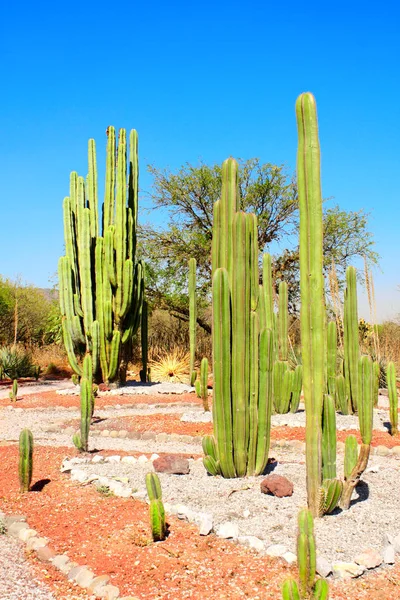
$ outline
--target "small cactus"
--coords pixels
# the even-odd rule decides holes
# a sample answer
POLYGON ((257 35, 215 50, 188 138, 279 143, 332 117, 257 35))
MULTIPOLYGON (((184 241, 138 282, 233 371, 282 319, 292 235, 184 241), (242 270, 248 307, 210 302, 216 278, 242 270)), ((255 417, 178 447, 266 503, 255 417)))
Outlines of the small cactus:
POLYGON ((10 400, 14 402, 17 400, 18 388, 18 383, 17 379, 14 379, 13 382, 12 386, 12 390, 9 393, 10 400))
POLYGON ((287 579, 284 583, 282 589, 282 600, 301 600, 297 584, 295 580, 291 579, 287 579))
POLYGON ((153 541, 161 541, 165 539, 166 535, 166 531, 165 512, 162 500, 158 499, 150 500, 150 519, 153 541))
POLYGON ((150 501, 157 500, 162 500, 162 493, 160 481, 158 475, 151 472, 146 474, 146 486, 148 495, 150 501))
POLYGON ((28 429, 23 429, 20 434, 19 439, 19 472, 20 490, 22 492, 28 492, 31 484, 33 468, 33 437, 32 432, 28 429))
POLYGON ((393 362, 389 362, 387 369, 387 382, 389 398, 390 412, 390 422, 391 426, 390 431, 391 435, 397 435, 398 431, 398 399, 396 383, 396 371, 395 366, 393 362))
POLYGON ((202 398, 204 411, 209 411, 208 396, 208 359, 204 357, 201 362, 200 371, 200 397, 202 398))

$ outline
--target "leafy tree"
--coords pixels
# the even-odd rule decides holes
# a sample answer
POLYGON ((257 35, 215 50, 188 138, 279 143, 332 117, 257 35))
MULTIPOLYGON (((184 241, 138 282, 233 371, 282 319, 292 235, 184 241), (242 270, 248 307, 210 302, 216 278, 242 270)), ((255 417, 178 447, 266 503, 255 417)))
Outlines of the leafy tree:
MULTIPOLYGON (((166 308, 178 317, 185 319, 188 313, 187 290, 188 258, 196 257, 198 272, 197 280, 199 297, 204 309, 209 302, 211 283, 211 251, 213 206, 221 191, 221 166, 217 164, 209 166, 202 163, 198 166, 186 164, 176 173, 149 167, 154 179, 151 199, 155 209, 165 216, 166 226, 156 228, 152 223, 141 226, 139 233, 140 250, 147 265, 147 289, 150 296, 161 308, 166 308)), ((239 183, 241 210, 256 213, 258 220, 258 233, 260 252, 267 251, 270 245, 287 246, 282 252, 274 257, 274 273, 277 285, 282 278, 288 282, 291 311, 296 312, 299 297, 298 206, 295 178, 289 176, 283 165, 262 164, 258 158, 239 161, 239 183)), ((343 281, 346 266, 356 257, 365 256, 370 263, 375 263, 378 257, 373 248, 373 239, 367 228, 367 216, 363 211, 349 212, 336 207, 326 209, 324 216, 325 237, 324 242, 324 253, 326 269, 335 261, 339 281, 343 281)), ((209 322, 200 311, 199 324, 209 331, 209 322)))

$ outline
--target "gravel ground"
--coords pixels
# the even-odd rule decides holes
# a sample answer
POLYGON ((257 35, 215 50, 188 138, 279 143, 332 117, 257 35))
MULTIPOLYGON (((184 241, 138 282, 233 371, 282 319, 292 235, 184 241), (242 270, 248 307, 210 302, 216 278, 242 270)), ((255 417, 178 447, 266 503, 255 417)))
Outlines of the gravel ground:
MULTIPOLYGON (((229 520, 239 525, 239 535, 253 535, 263 540, 266 546, 283 543, 289 551, 295 552, 298 510, 306 505, 305 473, 304 456, 285 451, 273 472, 288 477, 294 484, 293 497, 281 498, 261 494, 259 487, 263 477, 257 477, 227 480, 220 477, 209 477, 200 461, 191 461, 191 474, 184 476, 159 474, 163 493, 163 500, 171 505, 182 504, 197 512, 212 513, 215 527, 229 520)), ((315 526, 318 552, 330 562, 339 561, 350 561, 362 551, 370 546, 382 552, 386 541, 385 534, 396 534, 400 532, 399 516, 400 512, 399 459, 374 456, 369 462, 370 470, 364 476, 353 499, 351 509, 347 511, 336 510, 336 514, 316 520, 315 526)), ((111 463, 82 464, 78 468, 100 476, 128 478, 130 486, 140 492, 145 492, 145 473, 152 469, 152 463, 141 464, 111 463)), ((338 464, 338 473, 342 473, 342 465, 338 464)))
MULTIPOLYGON (((24 383, 18 387, 18 395, 23 396, 50 391, 65 390, 73 390, 76 386, 69 380, 64 380, 60 381, 45 381, 38 383, 24 383)), ((0 389, 0 399, 9 398, 9 393, 12 386, 12 381, 9 387, 0 389)))
POLYGON ((0 535, 0 596, 2 600, 55 600, 54 595, 41 583, 34 579, 30 567, 29 562, 24 558, 21 544, 17 541, 5 535, 0 535))

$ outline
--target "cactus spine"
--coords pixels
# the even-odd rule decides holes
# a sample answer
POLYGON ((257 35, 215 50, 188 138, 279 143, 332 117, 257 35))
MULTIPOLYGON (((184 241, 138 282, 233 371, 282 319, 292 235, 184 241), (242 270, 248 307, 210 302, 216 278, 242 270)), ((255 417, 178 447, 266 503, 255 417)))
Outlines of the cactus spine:
MULTIPOLYGON (((213 370, 214 378, 213 395, 214 439, 206 436, 203 446, 205 453, 204 463, 210 474, 220 473, 225 477, 232 477, 257 474, 264 470, 268 457, 270 410, 271 412, 271 382, 270 357, 261 354, 265 349, 270 350, 271 343, 263 333, 271 316, 269 302, 264 302, 265 314, 259 315, 258 237, 256 216, 239 211, 239 202, 237 180, 238 165, 232 158, 223 163, 221 197, 214 206, 213 240, 212 244, 213 298, 213 370)), ((263 287, 264 299, 269 294, 263 287)))
POLYGON ((114 127, 108 127, 105 195, 103 205, 102 233, 99 235, 96 153, 94 140, 89 140, 89 171, 86 184, 83 178, 72 172, 70 180, 70 194, 63 202, 65 254, 59 261, 60 303, 62 318, 63 340, 71 367, 79 377, 83 373, 77 357, 89 351, 92 355, 95 380, 109 382, 117 380, 124 381, 132 339, 140 324, 144 287, 143 263, 135 263, 138 186, 138 173, 137 132, 132 130, 129 137, 129 174, 127 178, 127 154, 125 129, 120 130, 117 150, 114 127))
POLYGON ((357 308, 357 294, 356 271, 354 267, 349 266, 346 271, 346 286, 344 304, 344 341, 345 363, 345 368, 346 390, 348 398, 349 408, 350 412, 356 412, 358 407, 358 363, 360 354, 359 345, 358 313, 357 308))
POLYGON ((320 177, 320 154, 316 106, 314 97, 309 92, 299 95, 296 104, 296 112, 298 131, 297 177, 300 212, 300 280, 301 302, 301 332, 304 398, 306 414, 306 461, 308 506, 314 516, 318 516, 320 509, 320 492, 322 468, 321 447, 321 430, 323 399, 326 387, 325 376, 325 346, 326 342, 325 323, 325 297, 323 271, 323 252, 322 245, 323 237, 322 204, 320 177))
POLYGON ((17 400, 18 390, 18 383, 17 379, 14 379, 12 384, 12 388, 10 392, 9 393, 10 400, 14 402, 17 400))
POLYGON ((390 410, 390 422, 391 426, 390 431, 391 435, 397 435, 398 431, 398 399, 396 381, 396 371, 394 362, 389 362, 387 369, 387 375, 386 373, 389 398, 390 410))
POLYGON ((195 368, 196 340, 197 316, 196 291, 196 258, 190 258, 188 262, 189 264, 189 328, 190 350, 190 385, 194 386, 197 375, 195 368))
POLYGON ((23 429, 20 434, 19 439, 19 474, 20 490, 22 492, 28 492, 31 484, 33 468, 33 437, 32 432, 28 429, 23 429))
POLYGON ((88 452, 88 442, 91 420, 94 406, 93 383, 93 376, 92 359, 90 354, 86 354, 83 363, 83 374, 80 383, 80 405, 81 413, 80 432, 75 434, 73 437, 73 441, 76 447, 81 451, 88 452))

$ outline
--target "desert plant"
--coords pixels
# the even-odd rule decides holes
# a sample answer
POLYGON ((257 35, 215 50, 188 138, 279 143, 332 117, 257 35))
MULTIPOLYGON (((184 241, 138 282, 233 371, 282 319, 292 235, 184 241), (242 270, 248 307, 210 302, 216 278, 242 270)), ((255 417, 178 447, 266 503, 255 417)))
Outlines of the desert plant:
POLYGON ((81 412, 80 425, 80 431, 73 435, 73 443, 80 451, 87 452, 88 450, 88 440, 91 421, 94 405, 93 382, 93 378, 92 359, 90 354, 87 354, 84 359, 82 376, 80 382, 80 408, 81 412))
POLYGON ((353 435, 347 435, 345 442, 344 465, 344 475, 345 481, 350 477, 353 470, 357 463, 358 457, 358 445, 357 438, 353 435))
POLYGON ((189 266, 189 324, 190 350, 190 374, 189 381, 192 387, 195 383, 197 375, 195 368, 196 339, 197 319, 196 290, 196 259, 190 258, 188 262, 189 266))
POLYGON ((141 382, 149 382, 148 353, 148 305, 147 300, 143 300, 142 310, 141 325, 141 338, 142 360, 142 368, 140 371, 140 378, 141 382))
POLYGON ((359 340, 359 331, 357 301, 357 291, 356 270, 351 266, 346 269, 346 286, 344 304, 344 340, 345 368, 346 390, 350 412, 356 412, 358 407, 358 363, 360 355, 359 340))
POLYGON ((396 380, 396 369, 394 364, 391 360, 388 365, 387 370, 387 380, 389 400, 390 410, 390 422, 391 426, 390 431, 391 435, 397 435, 398 431, 398 398, 396 380))
POLYGON ((156 382, 158 381, 179 382, 183 382, 189 371, 190 359, 189 354, 177 348, 170 352, 166 352, 160 351, 157 361, 154 359, 150 361, 151 377, 152 381, 156 382))
POLYGON ((146 474, 146 487, 148 495, 150 501, 155 500, 162 500, 162 495, 161 484, 158 475, 155 473, 151 472, 146 474))
POLYGON ((299 512, 298 519, 297 552, 297 557, 299 576, 299 586, 294 579, 286 579, 282 588, 282 600, 302 600, 308 598, 312 598, 315 600, 327 600, 329 595, 329 584, 323 579, 316 580, 316 549, 314 533, 314 527, 312 514, 308 509, 303 509, 299 512))
POLYGON ((23 429, 20 434, 19 439, 19 479, 21 492, 28 492, 31 484, 33 469, 33 437, 32 432, 28 429, 23 429))
POLYGON ((5 346, 0 349, 0 365, 4 375, 12 380, 24 377, 31 377, 34 373, 35 366, 33 365, 31 354, 22 347, 20 346, 5 346))
POLYGON ((12 402, 17 400, 18 388, 18 383, 17 379, 14 379, 12 384, 12 388, 10 392, 9 391, 9 396, 12 402))
POLYGON ((108 127, 105 194, 102 210, 102 235, 99 234, 96 152, 94 140, 89 140, 88 150, 89 160, 89 172, 86 184, 84 179, 73 172, 70 178, 70 195, 63 201, 65 247, 66 253, 59 261, 60 305, 62 320, 63 340, 71 367, 77 375, 81 376, 83 370, 77 358, 84 352, 92 354, 94 376, 96 381, 101 379, 106 382, 124 381, 133 337, 140 324, 144 287, 144 270, 142 262, 135 263, 138 185, 138 139, 136 131, 132 130, 129 137, 129 174, 127 178, 127 161, 126 132, 121 128, 117 147, 114 127, 108 127))
POLYGON ((162 500, 162 493, 160 481, 158 475, 154 473, 146 473, 146 486, 148 495, 150 502, 150 519, 153 541, 161 541, 165 539, 166 535, 166 530, 165 511, 162 500))
MULTIPOLYGON (((268 320, 272 317, 267 307, 260 318, 259 299, 260 294, 267 296, 269 291, 259 287, 257 222, 255 214, 240 212, 237 182, 238 164, 234 159, 228 159, 223 163, 221 197, 214 205, 212 252, 213 287, 212 291, 213 313, 213 415, 214 437, 208 436, 202 441, 205 452, 204 464, 210 474, 221 474, 225 477, 234 477, 262 473, 268 460, 270 418, 272 403, 271 389, 273 340, 268 320), (260 332, 260 324, 265 327, 260 332)), ((261 304, 265 307, 270 306, 266 296, 261 304)))
POLYGON ((204 411, 209 411, 208 394, 208 359, 205 357, 203 357, 200 367, 200 397, 202 398, 204 411))

